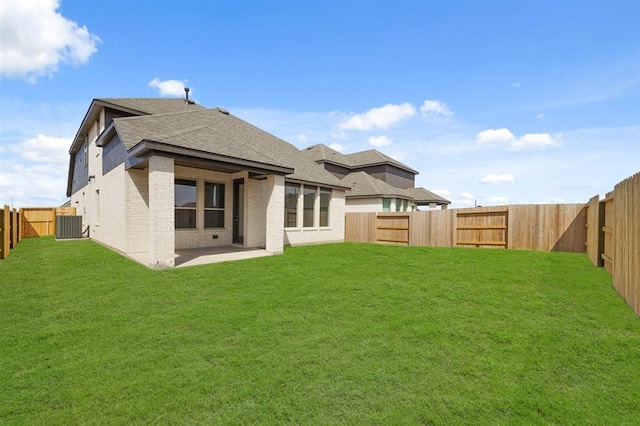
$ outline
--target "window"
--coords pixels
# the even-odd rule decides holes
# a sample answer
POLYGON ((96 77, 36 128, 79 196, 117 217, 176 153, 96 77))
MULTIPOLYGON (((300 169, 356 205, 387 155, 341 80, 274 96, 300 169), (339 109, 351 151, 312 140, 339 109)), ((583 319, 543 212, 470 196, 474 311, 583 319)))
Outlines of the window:
POLYGON ((409 201, 407 200, 403 200, 403 210, 404 212, 408 211, 408 207, 409 201))
POLYGON ((326 188, 320 188, 320 226, 325 227, 329 226, 330 209, 329 209, 332 191, 326 188))
POLYGON ((174 187, 175 225, 175 229, 196 229, 196 181, 180 179, 176 179, 174 187))
POLYGON ((385 198, 383 198, 382 201, 382 211, 385 212, 389 212, 390 210, 391 199, 385 198))
POLYGON ((316 194, 316 188, 310 188, 304 187, 303 196, 304 200, 303 219, 303 227, 314 227, 314 210, 316 194))
POLYGON ((402 205, 402 200, 400 199, 396 199, 395 207, 395 211, 400 213, 402 205))
POLYGON ((297 227, 297 207, 299 192, 299 186, 290 184, 285 184, 285 210, 284 227, 297 227))
POLYGON ((206 228, 223 228, 225 220, 225 185, 220 183, 213 183, 205 182, 205 192, 204 196, 205 200, 204 207, 204 217, 205 221, 204 226, 206 228))

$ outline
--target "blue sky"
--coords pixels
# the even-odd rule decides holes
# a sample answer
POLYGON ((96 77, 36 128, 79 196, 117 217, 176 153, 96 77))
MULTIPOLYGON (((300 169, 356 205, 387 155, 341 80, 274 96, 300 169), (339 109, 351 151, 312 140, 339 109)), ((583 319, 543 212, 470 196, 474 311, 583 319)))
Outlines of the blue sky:
POLYGON ((65 201, 69 145, 93 97, 148 97, 181 95, 182 85, 190 86, 192 98, 206 107, 219 106, 301 148, 322 142, 346 153, 375 148, 420 171, 415 182, 452 200, 452 207, 543 202, 586 202, 591 196, 612 190, 615 184, 640 169, 640 1, 334 1, 111 1, 103 4, 81 0, 6 0, 0 3, 0 203, 17 206, 58 205, 65 201))

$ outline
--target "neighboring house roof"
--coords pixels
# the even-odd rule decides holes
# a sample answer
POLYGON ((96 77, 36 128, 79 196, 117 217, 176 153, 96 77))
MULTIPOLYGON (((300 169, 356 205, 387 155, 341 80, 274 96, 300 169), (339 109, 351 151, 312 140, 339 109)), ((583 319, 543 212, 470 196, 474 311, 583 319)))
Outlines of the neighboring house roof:
POLYGON ((348 174, 341 180, 345 185, 350 187, 345 196, 349 198, 389 197, 396 197, 412 199, 403 189, 392 186, 381 180, 374 177, 363 171, 348 174))
POLYGON ((392 158, 374 149, 348 154, 343 154, 323 144, 318 144, 307 148, 304 152, 317 162, 327 162, 337 164, 345 167, 349 169, 355 169, 382 164, 390 164, 399 168, 410 172, 417 175, 419 172, 392 158))
POLYGON ((345 185, 352 188, 345 193, 346 198, 369 198, 373 197, 388 198, 396 198, 409 199, 414 201, 419 205, 427 205, 431 203, 444 204, 450 204, 450 201, 422 187, 404 189, 395 187, 362 171, 348 174, 341 180, 345 185))
POLYGON ((443 204, 450 204, 450 201, 422 187, 417 187, 415 188, 408 188, 404 190, 416 201, 418 205, 424 205, 432 203, 443 204))
POLYGON ((200 109, 177 113, 115 118, 114 127, 126 149, 141 152, 148 146, 149 150, 163 150, 169 147, 178 147, 189 150, 188 154, 195 157, 210 153, 225 158, 232 162, 240 160, 256 163, 271 167, 285 174, 288 180, 294 180, 343 188, 341 181, 315 162, 311 161, 294 146, 244 121, 220 108, 200 109))

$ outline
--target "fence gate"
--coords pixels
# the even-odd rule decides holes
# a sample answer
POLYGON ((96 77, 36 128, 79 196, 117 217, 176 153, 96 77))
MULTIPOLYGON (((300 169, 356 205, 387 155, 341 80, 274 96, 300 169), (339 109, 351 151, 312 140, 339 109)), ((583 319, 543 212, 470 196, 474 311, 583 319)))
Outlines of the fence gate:
POLYGON ((376 216, 376 241, 380 242, 396 244, 402 244, 409 245, 410 223, 410 214, 382 214, 378 213, 376 216))
POLYGON ((457 213, 456 242, 457 246, 494 247, 503 247, 506 249, 508 245, 508 209, 498 210, 470 211, 466 212, 462 211, 457 213))

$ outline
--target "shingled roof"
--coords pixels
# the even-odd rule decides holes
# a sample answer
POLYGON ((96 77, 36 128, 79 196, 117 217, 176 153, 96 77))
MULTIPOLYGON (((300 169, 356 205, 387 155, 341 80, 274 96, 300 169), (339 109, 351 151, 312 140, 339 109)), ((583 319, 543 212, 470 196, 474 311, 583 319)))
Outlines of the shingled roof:
POLYGON ((191 150, 193 156, 198 157, 198 152, 215 154, 235 159, 240 159, 267 165, 294 169, 293 173, 287 175, 287 179, 320 184, 336 187, 345 187, 340 180, 303 154, 294 146, 248 123, 220 108, 206 109, 202 108, 192 111, 131 117, 114 118, 114 126, 126 149, 130 150, 146 140, 191 150))
POLYGON ((369 166, 381 164, 390 164, 414 174, 419 174, 419 172, 392 158, 374 149, 348 154, 343 154, 323 144, 319 144, 309 147, 305 150, 306 154, 312 158, 317 162, 328 162, 338 164, 350 169, 356 169, 369 166))
POLYGON ((351 198, 366 198, 370 197, 393 198, 400 198, 413 200, 419 205, 427 205, 431 203, 444 204, 450 204, 450 201, 422 187, 404 189, 392 186, 385 182, 372 176, 365 172, 361 171, 348 174, 341 180, 345 185, 352 188, 346 192, 345 196, 351 198))
POLYGON ((154 114, 162 114, 197 110, 206 108, 196 103, 187 103, 184 99, 178 98, 97 98, 94 100, 100 102, 107 106, 111 105, 117 109, 125 108, 143 114, 151 115, 154 114))

